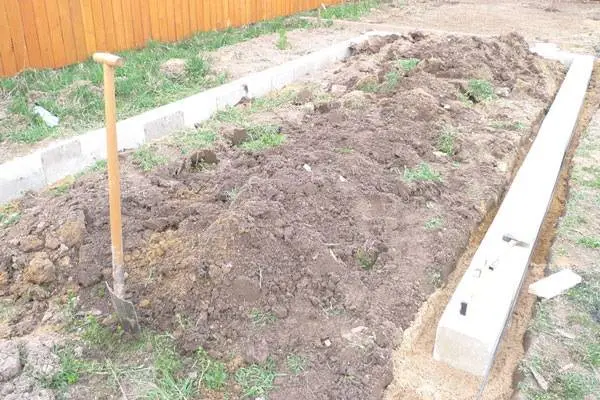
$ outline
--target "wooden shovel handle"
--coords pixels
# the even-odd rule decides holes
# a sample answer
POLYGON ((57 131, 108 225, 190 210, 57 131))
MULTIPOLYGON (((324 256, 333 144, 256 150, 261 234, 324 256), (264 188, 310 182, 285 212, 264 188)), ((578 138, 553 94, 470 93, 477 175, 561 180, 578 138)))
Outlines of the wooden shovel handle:
POLYGON ((115 72, 115 67, 123 65, 123 60, 118 56, 106 53, 95 53, 92 58, 97 62, 103 64, 104 82, 105 117, 107 152, 107 160, 109 195, 110 217, 110 222, 113 280, 113 291, 116 296, 123 299, 125 295, 125 285, 122 236, 121 195, 117 137, 116 126, 115 72))

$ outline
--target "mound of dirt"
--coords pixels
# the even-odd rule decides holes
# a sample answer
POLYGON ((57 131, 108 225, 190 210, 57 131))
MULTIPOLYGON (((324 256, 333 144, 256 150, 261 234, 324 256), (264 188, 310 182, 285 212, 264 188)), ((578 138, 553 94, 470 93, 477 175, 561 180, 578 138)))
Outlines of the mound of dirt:
MULTIPOLYGON (((530 55, 523 39, 515 35, 486 40, 475 38, 436 37, 414 34, 405 37, 391 36, 354 49, 353 57, 316 77, 326 87, 336 89, 320 102, 307 95, 300 120, 281 114, 279 122, 286 143, 258 153, 231 146, 224 138, 213 147, 220 163, 196 168, 179 168, 180 162, 142 175, 125 156, 123 183, 124 231, 129 288, 133 301, 139 304, 142 324, 175 334, 185 352, 202 347, 214 356, 224 358, 234 353, 248 363, 273 359, 283 370, 287 354, 301 354, 310 365, 299 377, 289 374, 278 377, 272 399, 379 399, 392 378, 391 354, 395 335, 409 326, 420 305, 454 267, 470 236, 491 204, 502 194, 518 155, 553 96, 563 75, 563 67, 530 55), (471 103, 465 95, 472 79, 488 81, 497 93, 487 102, 471 103), (416 59, 416 66, 408 67, 407 59, 416 59)), ((20 205, 22 216, 17 224, 0 232, 0 292, 27 307, 30 318, 10 321, 10 337, 30 331, 40 324, 48 299, 76 289, 85 307, 110 311, 109 299, 98 297, 98 289, 109 276, 111 263, 105 175, 92 173, 78 180, 66 195, 57 197, 47 193, 25 198, 20 205)))

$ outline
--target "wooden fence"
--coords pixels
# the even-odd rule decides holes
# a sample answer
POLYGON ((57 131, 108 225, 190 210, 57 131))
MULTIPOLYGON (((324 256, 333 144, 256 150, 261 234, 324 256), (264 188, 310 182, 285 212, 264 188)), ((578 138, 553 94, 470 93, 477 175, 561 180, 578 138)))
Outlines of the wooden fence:
POLYGON ((148 40, 167 41, 181 40, 196 32, 214 30, 238 26, 317 8, 322 4, 340 3, 344 0, 0 0, 0 76, 11 76, 26 68, 57 68, 84 60, 96 51, 117 51, 143 47, 148 40))

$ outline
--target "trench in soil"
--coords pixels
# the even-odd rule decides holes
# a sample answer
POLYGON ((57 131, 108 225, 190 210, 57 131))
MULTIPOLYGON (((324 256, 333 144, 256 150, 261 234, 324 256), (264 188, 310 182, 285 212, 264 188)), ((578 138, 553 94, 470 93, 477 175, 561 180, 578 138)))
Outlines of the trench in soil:
MULTIPOLYGON (((569 191, 569 183, 573 156, 578 147, 580 138, 600 104, 600 64, 596 63, 572 139, 566 152, 550 205, 539 233, 531 260, 529 271, 525 279, 511 317, 506 327, 491 371, 487 382, 441 363, 434 361, 432 357, 437 325, 446 306, 494 218, 509 185, 499 200, 492 199, 492 205, 483 220, 471 235, 468 246, 457 262, 444 287, 435 292, 420 309, 413 324, 404 333, 403 341, 394 354, 394 382, 389 386, 384 398, 388 400, 442 400, 465 399, 500 400, 515 398, 518 394, 518 384, 523 378, 518 366, 531 344, 531 334, 527 329, 535 314, 535 307, 538 300, 526 291, 529 285, 545 276, 552 246, 556 235, 557 224, 565 212, 569 191), (481 384, 486 385, 480 395, 481 384)), ((512 171, 511 182, 528 152, 530 145, 523 147, 512 171)), ((536 133, 541 123, 541 119, 532 130, 536 133)))

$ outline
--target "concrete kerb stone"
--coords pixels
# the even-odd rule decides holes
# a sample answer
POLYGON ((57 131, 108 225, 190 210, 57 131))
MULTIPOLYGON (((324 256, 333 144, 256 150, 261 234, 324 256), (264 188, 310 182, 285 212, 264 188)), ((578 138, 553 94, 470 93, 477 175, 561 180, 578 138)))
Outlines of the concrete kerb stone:
POLYGON ((26 156, 17 158, 4 163, 0 169, 0 204, 13 200, 21 196, 26 192, 32 190, 38 190, 44 188, 47 184, 41 159, 40 152, 38 151, 26 156))
POLYGON ((73 170, 77 169, 82 164, 82 157, 81 144, 79 140, 70 139, 55 144, 45 149, 41 150, 41 154, 40 154, 42 166, 45 174, 46 182, 55 182, 71 174, 73 170))
POLYGON ((492 366, 501 338, 509 320, 520 291, 539 232, 552 198, 557 178, 583 103, 593 68, 594 57, 589 56, 577 56, 572 59, 571 66, 551 107, 540 128, 537 136, 515 177, 496 215, 449 302, 438 324, 433 355, 435 359, 476 375, 487 376, 492 366))

